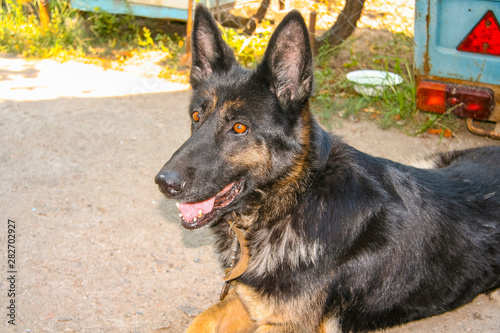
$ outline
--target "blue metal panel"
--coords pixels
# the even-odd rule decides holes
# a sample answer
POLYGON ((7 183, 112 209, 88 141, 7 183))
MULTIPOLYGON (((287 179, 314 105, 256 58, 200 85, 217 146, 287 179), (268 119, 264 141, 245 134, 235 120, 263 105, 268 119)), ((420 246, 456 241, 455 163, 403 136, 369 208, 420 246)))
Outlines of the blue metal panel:
POLYGON ((482 18, 488 10, 492 10, 497 19, 500 18, 500 0, 417 0, 415 8, 415 65, 417 74, 435 76, 500 85, 500 57, 491 55, 463 52, 457 51, 456 48, 482 18))
MULTIPOLYGON (((183 21, 187 21, 188 14, 187 9, 188 0, 179 0, 177 4, 181 4, 184 9, 158 5, 152 5, 129 2, 128 4, 126 0, 71 0, 71 7, 83 11, 93 11, 97 8, 105 12, 115 14, 128 14, 130 13, 136 16, 165 19, 170 19, 183 21)), ((201 0, 200 2, 204 3, 211 8, 216 7, 216 0, 201 0)), ((230 4, 235 2, 235 0, 219 0, 219 5, 221 6, 230 4)))
POLYGON ((153 18, 170 19, 186 21, 188 16, 187 10, 177 8, 132 4, 128 4, 123 1, 107 0, 71 0, 71 7, 83 11, 93 11, 97 8, 105 12, 115 14, 128 14, 132 13, 136 16, 140 16, 153 18))

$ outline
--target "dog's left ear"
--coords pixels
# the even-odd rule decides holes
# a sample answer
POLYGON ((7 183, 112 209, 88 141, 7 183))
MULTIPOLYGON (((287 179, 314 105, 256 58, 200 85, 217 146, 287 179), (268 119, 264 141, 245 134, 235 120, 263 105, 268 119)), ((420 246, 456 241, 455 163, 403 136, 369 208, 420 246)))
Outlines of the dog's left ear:
POLYGON ((301 14, 295 10, 288 13, 272 35, 262 62, 258 69, 259 73, 268 79, 271 89, 276 95, 282 106, 287 110, 292 104, 305 102, 312 92, 313 82, 312 53, 310 47, 309 34, 301 14))

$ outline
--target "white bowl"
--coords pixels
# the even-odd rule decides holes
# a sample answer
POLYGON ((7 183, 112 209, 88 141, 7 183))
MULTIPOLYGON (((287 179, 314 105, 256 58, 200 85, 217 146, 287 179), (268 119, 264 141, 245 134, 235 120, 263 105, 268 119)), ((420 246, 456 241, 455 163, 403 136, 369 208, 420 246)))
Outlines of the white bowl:
POLYGON ((379 95, 389 86, 394 86, 399 84, 403 82, 403 78, 399 75, 394 73, 382 71, 372 70, 361 70, 357 71, 351 72, 346 75, 347 80, 353 82, 353 86, 355 91, 361 94, 369 96, 375 96, 379 95))

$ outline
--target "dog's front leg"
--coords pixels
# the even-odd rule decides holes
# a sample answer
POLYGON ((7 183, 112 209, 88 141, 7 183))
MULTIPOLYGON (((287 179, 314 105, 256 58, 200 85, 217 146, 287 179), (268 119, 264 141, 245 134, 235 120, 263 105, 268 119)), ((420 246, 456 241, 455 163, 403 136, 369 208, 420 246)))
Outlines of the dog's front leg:
POLYGON ((255 325, 236 293, 231 289, 224 300, 212 306, 196 317, 186 331, 186 333, 250 333, 255 331, 255 325))

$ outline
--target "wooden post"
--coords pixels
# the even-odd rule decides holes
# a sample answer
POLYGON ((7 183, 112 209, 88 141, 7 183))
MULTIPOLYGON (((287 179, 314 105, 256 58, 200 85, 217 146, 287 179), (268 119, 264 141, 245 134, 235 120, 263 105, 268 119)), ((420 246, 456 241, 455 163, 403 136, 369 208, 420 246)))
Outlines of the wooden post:
POLYGON ((270 0, 263 0, 256 13, 248 22, 244 31, 243 32, 244 34, 249 35, 253 34, 257 26, 257 22, 261 22, 264 18, 266 14, 267 10, 270 5, 270 0))
POLYGON ((285 0, 279 0, 279 10, 283 11, 284 9, 285 11, 286 5, 285 0))
POLYGON ((50 5, 49 0, 40 0, 39 3, 39 17, 41 25, 44 29, 47 29, 50 22, 50 5))
POLYGON ((186 29, 185 50, 185 54, 181 56, 180 63, 181 66, 187 66, 190 64, 191 60, 191 39, 193 20, 193 2, 196 0, 188 0, 188 16, 186 29))
POLYGON ((186 42, 186 54, 190 54, 191 52, 191 39, 193 20, 193 1, 196 1, 194 0, 189 0, 188 5, 188 18, 187 23, 186 42))
POLYGON ((218 0, 216 0, 216 8, 217 6, 216 10, 217 20, 220 24, 221 22, 221 14, 220 1, 218 0))
POLYGON ((311 50, 314 50, 315 36, 315 29, 316 19, 317 13, 314 11, 310 13, 309 22, 309 30, 310 44, 311 50))

